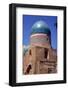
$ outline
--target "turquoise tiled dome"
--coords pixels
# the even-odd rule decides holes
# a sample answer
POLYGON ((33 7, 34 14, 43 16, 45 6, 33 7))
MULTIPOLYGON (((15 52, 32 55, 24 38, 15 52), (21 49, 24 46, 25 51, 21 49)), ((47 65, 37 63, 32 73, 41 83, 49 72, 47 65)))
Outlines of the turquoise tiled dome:
POLYGON ((31 35, 34 34, 41 33, 50 35, 50 30, 46 23, 42 21, 39 21, 35 23, 32 27, 31 35))

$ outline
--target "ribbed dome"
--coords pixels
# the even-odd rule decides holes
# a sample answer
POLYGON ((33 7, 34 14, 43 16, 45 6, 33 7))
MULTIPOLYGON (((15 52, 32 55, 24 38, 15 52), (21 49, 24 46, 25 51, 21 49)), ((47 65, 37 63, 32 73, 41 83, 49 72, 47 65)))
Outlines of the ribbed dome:
POLYGON ((34 34, 41 33, 50 35, 50 30, 46 23, 42 21, 39 21, 35 23, 32 27, 31 35, 34 34))

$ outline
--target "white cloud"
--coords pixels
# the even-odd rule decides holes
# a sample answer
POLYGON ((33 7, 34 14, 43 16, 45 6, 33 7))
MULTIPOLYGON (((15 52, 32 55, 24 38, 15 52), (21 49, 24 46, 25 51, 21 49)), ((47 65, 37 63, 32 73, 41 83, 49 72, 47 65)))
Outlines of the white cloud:
POLYGON ((29 45, 23 45, 23 49, 22 47, 23 51, 24 54, 28 51, 29 45))
POLYGON ((23 45, 24 50, 25 49, 28 49, 29 47, 29 45, 23 45))

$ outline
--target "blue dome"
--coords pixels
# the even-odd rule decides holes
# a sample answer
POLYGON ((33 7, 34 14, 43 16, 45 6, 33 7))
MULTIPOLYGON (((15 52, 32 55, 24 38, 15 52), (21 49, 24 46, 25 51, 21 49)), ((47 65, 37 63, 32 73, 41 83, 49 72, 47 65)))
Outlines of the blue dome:
POLYGON ((35 23, 32 27, 31 35, 34 34, 41 33, 50 35, 50 30, 46 23, 42 21, 39 21, 35 23))

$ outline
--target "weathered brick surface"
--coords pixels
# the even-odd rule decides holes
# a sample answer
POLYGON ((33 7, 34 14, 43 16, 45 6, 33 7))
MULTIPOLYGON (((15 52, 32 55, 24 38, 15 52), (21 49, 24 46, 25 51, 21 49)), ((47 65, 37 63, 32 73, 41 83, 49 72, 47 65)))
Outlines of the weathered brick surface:
POLYGON ((43 47, 39 46, 31 46, 27 52, 24 57, 24 59, 23 64, 24 62, 23 67, 23 73, 26 74, 39 74, 52 73, 56 73, 57 71, 57 54, 56 50, 55 50, 50 47, 51 48, 47 48, 47 53, 48 51, 47 56, 47 58, 45 58, 45 54, 46 46, 41 46, 43 47), (31 65, 31 69, 30 69, 29 73, 27 73, 27 69, 29 66, 30 65, 31 65), (31 51, 31 56, 30 53, 30 49, 31 51))

